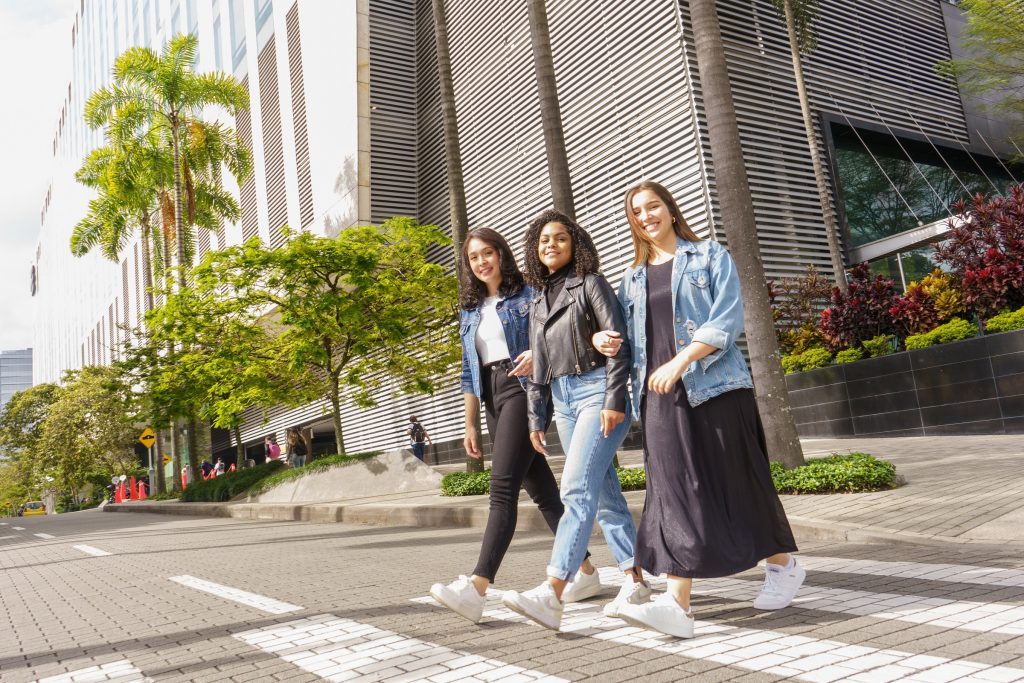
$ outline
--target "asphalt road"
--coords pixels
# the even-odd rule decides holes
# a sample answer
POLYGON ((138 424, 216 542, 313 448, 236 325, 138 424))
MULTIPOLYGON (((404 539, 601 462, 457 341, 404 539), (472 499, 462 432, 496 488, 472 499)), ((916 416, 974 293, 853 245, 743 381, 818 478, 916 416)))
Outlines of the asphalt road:
MULTIPOLYGON (((760 613, 750 607, 762 579, 758 568, 732 578, 696 581, 697 638, 681 642, 603 618, 599 608, 615 594, 616 571, 604 569, 605 596, 567 609, 562 634, 535 627, 500 606, 496 594, 482 624, 474 625, 432 603, 426 596, 430 584, 473 569, 481 531, 361 527, 348 525, 203 519, 91 511, 51 517, 0 519, 0 681, 296 681, 341 680, 520 681, 533 680, 858 681, 866 683, 1024 680, 1024 560, 1017 549, 979 545, 943 547, 823 544, 801 548, 809 579, 794 606, 776 613, 760 613)), ((546 534, 518 536, 499 576, 497 588, 530 588, 541 580, 552 542, 546 534)), ((602 542, 592 545, 598 566, 611 567, 610 557, 602 542)))

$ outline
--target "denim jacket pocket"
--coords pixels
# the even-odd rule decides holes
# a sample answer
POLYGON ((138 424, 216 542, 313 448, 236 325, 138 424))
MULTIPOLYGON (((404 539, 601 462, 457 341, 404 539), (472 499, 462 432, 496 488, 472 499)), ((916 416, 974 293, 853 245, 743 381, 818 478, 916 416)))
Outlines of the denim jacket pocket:
POLYGON ((702 289, 709 287, 710 283, 710 276, 708 270, 704 269, 697 269, 699 270, 688 271, 686 274, 691 284, 702 289))

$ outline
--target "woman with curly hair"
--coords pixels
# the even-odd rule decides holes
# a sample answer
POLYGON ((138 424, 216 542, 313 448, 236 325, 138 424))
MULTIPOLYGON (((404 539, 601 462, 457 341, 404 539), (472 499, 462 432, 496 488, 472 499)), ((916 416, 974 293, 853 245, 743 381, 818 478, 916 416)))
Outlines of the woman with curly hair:
POLYGON ((625 581, 617 598, 605 608, 606 614, 616 614, 619 605, 630 600, 638 602, 648 599, 650 590, 633 569, 635 526, 620 487, 612 459, 630 427, 625 415, 630 361, 628 350, 608 360, 591 346, 591 336, 595 330, 610 329, 625 333, 625 321, 613 291, 599 271, 599 257, 590 235, 567 215, 548 209, 532 221, 525 238, 524 269, 527 282, 537 289, 530 315, 530 339, 533 352, 533 372, 528 387, 530 437, 536 450, 546 454, 544 436, 551 405, 565 458, 560 490, 565 511, 559 523, 545 583, 526 592, 507 591, 502 598, 505 606, 548 628, 559 629, 567 584, 596 595, 601 586, 597 573, 581 565, 596 516, 617 565, 633 579, 625 581))
MULTIPOLYGON (((563 513, 558 486, 546 459, 536 452, 530 442, 527 421, 526 379, 533 366, 528 333, 530 303, 535 291, 525 284, 509 245, 499 233, 489 228, 478 228, 468 233, 460 255, 460 335, 462 346, 461 384, 464 397, 465 423, 464 446, 469 457, 482 458, 478 430, 480 402, 486 406, 485 416, 492 443, 489 515, 476 567, 470 576, 463 575, 449 584, 435 583, 429 592, 437 601, 475 623, 481 619, 487 587, 492 583, 513 536, 517 520, 519 491, 524 486, 554 533, 563 513)), ((590 596, 576 591, 573 600, 590 596)))
POLYGON ((629 623, 686 639, 693 636, 694 621, 689 607, 692 579, 728 576, 751 568, 766 558, 766 579, 753 607, 767 610, 784 608, 791 602, 806 575, 790 553, 797 550, 787 519, 772 482, 751 377, 736 341, 743 331, 743 312, 738 277, 728 251, 717 242, 700 240, 687 225, 671 193, 657 182, 645 181, 626 191, 625 208, 635 251, 634 263, 624 272, 618 296, 627 317, 628 339, 616 330, 597 334, 592 339, 602 353, 614 357, 619 347, 632 358, 632 414, 642 422, 647 492, 636 545, 636 565, 651 573, 668 575, 668 592, 650 602, 622 606, 619 616, 629 623))

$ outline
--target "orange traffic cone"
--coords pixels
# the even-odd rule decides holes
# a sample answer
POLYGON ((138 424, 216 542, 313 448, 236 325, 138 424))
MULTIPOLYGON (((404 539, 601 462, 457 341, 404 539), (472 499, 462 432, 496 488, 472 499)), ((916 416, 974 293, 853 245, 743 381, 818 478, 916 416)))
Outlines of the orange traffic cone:
POLYGON ((236 467, 234 463, 232 463, 229 467, 227 471, 230 472, 234 472, 236 471, 236 467))
POLYGON ((146 500, 146 485, 144 481, 138 481, 138 500, 146 500))
POLYGON ((119 483, 115 490, 115 503, 119 504, 123 502, 123 483, 119 483))
POLYGON ((137 492, 135 476, 133 474, 130 479, 129 494, 130 500, 137 500, 137 492))
POLYGON ((181 475, 182 486, 182 490, 185 490, 187 487, 187 475, 185 469, 183 469, 181 475))

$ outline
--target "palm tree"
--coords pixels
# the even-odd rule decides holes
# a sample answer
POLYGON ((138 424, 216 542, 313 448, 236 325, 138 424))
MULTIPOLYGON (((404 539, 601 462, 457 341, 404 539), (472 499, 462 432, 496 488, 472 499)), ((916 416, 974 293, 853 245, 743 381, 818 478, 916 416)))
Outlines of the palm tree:
POLYGON ((810 53, 816 45, 814 22, 819 0, 771 0, 786 25, 797 90, 826 232, 834 278, 837 286, 845 293, 847 288, 844 258, 840 247, 835 215, 833 211, 821 153, 819 149, 803 72, 801 53, 810 53))
POLYGON ((554 207, 570 216, 575 218, 575 210, 570 173, 561 118, 545 0, 529 0, 529 16, 531 40, 541 112, 546 155, 554 207))
POLYGON ((743 156, 736 113, 730 86, 721 31, 714 0, 690 0, 689 5, 702 94, 722 220, 741 283, 747 343, 760 412, 763 418, 769 456, 789 467, 801 465, 804 461, 783 375, 759 248, 754 211, 743 156))

